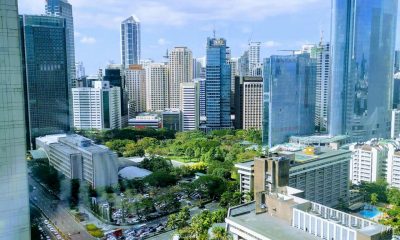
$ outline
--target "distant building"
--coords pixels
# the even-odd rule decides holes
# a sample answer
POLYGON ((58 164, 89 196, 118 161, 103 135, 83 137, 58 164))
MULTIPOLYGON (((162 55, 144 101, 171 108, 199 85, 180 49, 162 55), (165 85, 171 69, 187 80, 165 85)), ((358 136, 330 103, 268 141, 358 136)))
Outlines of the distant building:
POLYGON ((106 129, 112 129, 121 128, 120 89, 119 87, 110 87, 109 81, 95 81, 93 88, 73 88, 72 91, 74 119, 74 128, 86 130, 95 129, 101 130, 106 129))
POLYGON ((181 83, 180 90, 180 95, 181 103, 180 108, 182 112, 182 131, 187 131, 198 130, 200 121, 199 96, 200 92, 199 91, 199 83, 192 82, 190 83, 181 83))
POLYGON ((400 51, 398 50, 395 51, 394 66, 394 72, 395 74, 399 72, 400 72, 400 51))
POLYGON ((392 110, 391 125, 391 136, 389 136, 393 139, 396 138, 400 138, 400 109, 398 108, 392 110))
POLYGON ((24 64, 25 102, 27 121, 28 146, 34 149, 35 138, 42 135, 67 132, 70 130, 69 87, 69 82, 68 78, 69 68, 67 64, 66 37, 66 19, 58 17, 41 15, 22 15, 20 18, 20 23, 23 63, 24 64))
POLYGON ((206 68, 205 57, 201 57, 203 58, 194 58, 193 61, 193 79, 200 78, 204 78, 205 80, 205 70, 206 68))
POLYGON ((167 109, 161 113, 161 117, 162 127, 163 128, 171 130, 178 131, 176 132, 182 131, 182 112, 178 109, 167 109))
POLYGON ((243 129, 252 129, 261 130, 262 128, 263 101, 263 81, 262 77, 244 77, 243 80, 242 90, 243 92, 243 104, 242 102, 243 108, 242 112, 243 124, 243 129))
POLYGON ((394 75, 393 93, 393 104, 392 108, 398 108, 400 105, 400 72, 399 72, 394 75))
POLYGON ((261 42, 251 42, 249 43, 248 54, 248 62, 249 66, 248 67, 249 75, 252 76, 262 76, 261 72, 257 71, 257 69, 261 69, 260 51, 261 47, 261 42))
POLYGON ((150 112, 155 111, 163 111, 164 109, 169 107, 168 80, 168 69, 167 65, 159 63, 153 63, 145 67, 146 73, 146 110, 150 112))
POLYGON ((169 69, 169 108, 179 108, 181 103, 180 94, 180 84, 182 83, 191 82, 193 74, 192 70, 193 60, 192 51, 186 47, 175 47, 169 54, 169 59, 168 57, 169 63, 168 65, 169 69))
POLYGON ((350 143, 350 137, 346 135, 331 136, 329 135, 311 135, 309 136, 291 136, 289 139, 289 143, 301 144, 302 145, 308 146, 323 147, 327 147, 336 150, 340 149, 343 145, 350 143))
POLYGON ((89 139, 79 135, 74 134, 70 135, 47 136, 36 138, 36 144, 37 148, 44 149, 49 157, 49 163, 58 171, 68 178, 73 179, 77 179, 86 181, 91 184, 94 188, 112 186, 118 183, 118 169, 117 154, 111 151, 105 146, 95 144, 89 139))
POLYGON ((75 79, 79 79, 84 77, 86 76, 85 72, 85 68, 83 64, 83 62, 79 61, 81 62, 76 62, 75 65, 75 79))
POLYGON ((207 131, 222 129, 230 129, 231 127, 230 105, 231 81, 231 68, 227 61, 227 49, 226 40, 222 38, 207 38, 206 77, 206 107, 207 131))
POLYGON ((129 119, 128 124, 131 128, 132 127, 140 129, 149 128, 153 128, 157 129, 161 127, 161 121, 158 115, 159 114, 149 114, 145 113, 147 114, 141 114, 132 119, 129 119))
POLYGON ((400 189, 400 149, 398 143, 397 145, 393 144, 389 144, 388 147, 389 151, 388 152, 388 156, 386 164, 387 171, 386 176, 386 180, 389 185, 396 188, 400 189))
POLYGON ((249 76, 249 52, 247 49, 243 54, 238 60, 238 64, 239 76, 249 76))
POLYGON ((197 78, 192 80, 194 81, 192 82, 198 83, 199 91, 199 104, 200 120, 201 122, 205 121, 206 117, 206 82, 205 78, 197 78))
POLYGON ((146 72, 144 68, 140 65, 130 65, 129 68, 125 69, 125 79, 126 91, 128 92, 129 102, 129 119, 133 118, 139 113, 146 111, 146 72))
POLYGON ((297 135, 312 135, 315 131, 314 121, 315 115, 315 100, 316 64, 315 59, 311 59, 309 53, 304 54, 284 56, 272 56, 264 60, 264 85, 263 120, 262 139, 264 145, 272 146, 282 143, 287 142, 290 136, 297 135))
POLYGON ((329 94, 330 72, 330 65, 331 61, 330 56, 330 44, 321 42, 320 43, 317 48, 316 65, 316 93, 315 116, 315 125, 319 132, 327 132, 328 124, 328 98, 329 94))
POLYGON ((248 162, 239 163, 235 164, 235 166, 238 170, 239 178, 239 184, 240 188, 239 188, 241 193, 253 193, 254 189, 254 161, 246 161, 248 162))
POLYGON ((121 51, 122 65, 127 66, 135 64, 139 64, 141 57, 141 24, 139 20, 136 16, 132 16, 122 21, 121 26, 121 51))

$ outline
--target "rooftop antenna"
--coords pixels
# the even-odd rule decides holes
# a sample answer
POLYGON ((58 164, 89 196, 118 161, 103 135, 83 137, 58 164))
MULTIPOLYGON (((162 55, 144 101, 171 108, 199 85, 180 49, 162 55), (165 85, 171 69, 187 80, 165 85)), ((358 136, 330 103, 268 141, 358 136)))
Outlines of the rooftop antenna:
POLYGON ((320 35, 320 44, 324 43, 323 42, 324 36, 324 32, 325 31, 321 30, 320 35))
POLYGON ((213 38, 216 38, 216 33, 215 24, 213 24, 213 38))

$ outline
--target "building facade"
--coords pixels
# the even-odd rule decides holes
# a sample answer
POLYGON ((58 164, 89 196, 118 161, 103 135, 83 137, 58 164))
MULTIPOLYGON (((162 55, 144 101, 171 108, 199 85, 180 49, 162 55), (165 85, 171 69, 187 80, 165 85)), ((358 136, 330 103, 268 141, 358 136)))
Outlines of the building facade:
POLYGON ((317 63, 316 64, 316 92, 315 115, 315 123, 316 129, 320 132, 327 132, 328 122, 328 100, 329 92, 330 70, 330 43, 324 43, 321 41, 317 48, 316 59, 317 63))
POLYGON ((332 2, 332 60, 329 119, 329 134, 334 135, 346 134, 351 136, 354 141, 363 141, 373 138, 388 138, 390 131, 390 112, 392 105, 392 89, 397 13, 398 1, 394 0, 370 1, 352 1, 336 0, 332 2))
POLYGON ((167 108, 169 108, 168 101, 169 97, 168 86, 168 79, 169 81, 168 72, 168 66, 164 64, 158 63, 154 63, 145 67, 146 75, 146 110, 151 112, 152 111, 162 111, 167 108))
POLYGON ((26 101, 27 129, 29 144, 31 148, 34 144, 34 139, 39 136, 67 132, 70 130, 69 102, 68 85, 68 71, 66 45, 66 20, 60 17, 32 15, 24 15, 20 17, 21 31, 21 41, 23 44, 23 54, 24 74, 26 101))
POLYGON ((206 105, 207 131, 210 131, 220 129, 230 129, 231 127, 230 111, 231 77, 231 68, 227 61, 227 49, 226 40, 222 38, 208 38, 207 41, 206 74, 206 105))
POLYGON ((396 138, 400 138, 400 109, 397 108, 392 110, 391 123, 391 132, 390 136, 392 139, 396 138))
POLYGON ((175 131, 177 132, 182 131, 182 112, 179 110, 181 109, 167 109, 161 113, 161 124, 162 128, 163 128, 175 131))
POLYGON ((192 69, 193 62, 193 58, 191 50, 186 47, 175 47, 169 54, 169 65, 168 63, 169 69, 169 108, 179 108, 181 103, 180 94, 180 84, 183 83, 189 82, 192 80, 193 72, 193 67, 192 69))
POLYGON ((252 129, 261 130, 262 128, 263 99, 263 81, 262 77, 244 77, 242 86, 243 90, 243 104, 242 102, 243 108, 242 112, 243 124, 243 129, 252 129))
POLYGON ((260 58, 261 42, 251 42, 249 43, 248 56, 248 62, 249 66, 248 67, 250 76, 262 76, 257 69, 258 68, 260 68, 261 60, 260 58))
POLYGON ((199 88, 199 83, 192 82, 190 83, 181 83, 180 90, 180 95, 181 103, 180 108, 182 112, 182 131, 190 131, 199 129, 200 118, 200 114, 199 93, 200 95, 199 88))
POLYGON ((78 129, 89 130, 93 129, 102 130, 107 130, 121 128, 122 124, 121 123, 120 93, 121 89, 118 87, 110 87, 109 82, 107 81, 95 81, 93 88, 73 88, 72 91, 74 118, 74 128, 78 129))
POLYGON ((1 151, 0 158, 1 167, 0 174, 0 190, 2 194, 0 196, 0 239, 25 239, 29 240, 31 235, 29 211, 29 192, 27 179, 26 148, 24 98, 24 89, 22 71, 22 63, 20 39, 20 33, 18 30, 18 11, 17 0, 0 1, 0 19, 2 19, 2 24, 0 24, 0 42, 2 46, 0 49, 0 82, 2 83, 0 87, 0 127, 0 147, 1 151))
POLYGON ((139 19, 135 16, 131 16, 123 21, 121 24, 121 51, 122 65, 127 67, 127 66, 135 64, 139 64, 141 57, 141 25, 139 19))
POLYGON ((129 119, 133 118, 137 114, 146 111, 146 72, 144 68, 140 65, 130 65, 129 68, 125 69, 125 79, 126 91, 128 92, 129 102, 129 119))
POLYGON ((315 121, 315 97, 316 67, 315 60, 310 58, 310 54, 302 54, 286 56, 272 56, 264 60, 264 82, 263 123, 262 136, 264 145, 272 146, 282 143, 287 142, 290 136, 295 135, 309 135, 315 133, 314 119, 315 121))

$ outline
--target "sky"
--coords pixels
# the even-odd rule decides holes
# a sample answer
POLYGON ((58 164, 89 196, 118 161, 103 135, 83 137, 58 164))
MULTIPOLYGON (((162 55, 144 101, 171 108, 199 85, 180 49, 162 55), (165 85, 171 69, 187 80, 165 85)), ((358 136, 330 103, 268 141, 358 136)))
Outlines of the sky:
MULTIPOLYGON (((239 57, 246 49, 249 41, 262 42, 261 58, 267 57, 272 54, 286 54, 277 50, 299 49, 303 44, 319 42, 322 31, 325 39, 329 41, 330 23, 330 0, 69 0, 73 7, 75 34, 75 55, 76 61, 82 61, 86 69, 86 75, 95 74, 98 68, 104 68, 109 62, 120 63, 120 22, 132 15, 136 15, 141 20, 142 48, 142 59, 150 58, 156 61, 162 61, 167 49, 171 49, 176 46, 188 46, 192 51, 194 57, 203 57, 206 51, 205 46, 207 37, 212 36, 215 28, 216 36, 225 38, 232 52, 232 57, 239 57)), ((45 0, 18 0, 20 14, 44 14, 45 0)))

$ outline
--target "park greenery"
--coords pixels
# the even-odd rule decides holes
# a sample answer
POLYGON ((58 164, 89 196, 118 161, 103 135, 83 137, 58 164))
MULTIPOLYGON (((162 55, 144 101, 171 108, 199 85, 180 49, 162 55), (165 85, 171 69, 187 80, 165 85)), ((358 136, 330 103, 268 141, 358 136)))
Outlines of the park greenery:
POLYGON ((98 238, 102 238, 104 235, 103 231, 95 225, 93 224, 87 224, 86 227, 86 229, 90 235, 91 234, 94 237, 98 238))

